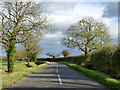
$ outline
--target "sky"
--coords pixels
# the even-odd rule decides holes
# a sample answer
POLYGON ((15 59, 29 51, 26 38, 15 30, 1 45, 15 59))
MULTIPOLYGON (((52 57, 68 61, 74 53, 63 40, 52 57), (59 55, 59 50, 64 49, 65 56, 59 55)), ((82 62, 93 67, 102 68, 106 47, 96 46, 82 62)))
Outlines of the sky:
POLYGON ((55 32, 47 34, 45 36, 44 40, 40 41, 40 45, 44 48, 43 53, 42 52, 41 57, 46 57, 45 53, 46 54, 48 52, 56 53, 60 53, 63 49, 67 49, 69 50, 71 55, 78 55, 82 53, 84 53, 77 49, 73 49, 67 48, 63 45, 60 43, 61 39, 65 34, 65 33, 69 27, 71 25, 75 23, 79 20, 85 17, 93 17, 93 18, 98 20, 99 21, 103 21, 109 28, 109 32, 114 40, 111 42, 116 44, 118 41, 118 3, 112 2, 47 2, 42 3, 42 4, 45 10, 46 10, 50 13, 51 17, 53 17, 55 26, 54 28, 55 32))
MULTIPOLYGON (((113 41, 112 43, 117 44, 118 42, 118 2, 78 2, 75 0, 71 1, 73 2, 42 2, 42 6, 43 10, 44 10, 48 13, 49 13, 51 19, 53 19, 53 32, 46 34, 43 39, 39 42, 42 48, 43 48, 43 52, 37 57, 47 57, 46 54, 47 52, 58 54, 59 52, 60 54, 63 49, 66 49, 70 51, 70 55, 79 55, 84 52, 77 49, 71 49, 66 47, 59 42, 61 42, 61 38, 65 35, 65 33, 69 27, 71 25, 75 23, 85 17, 93 17, 93 18, 103 22, 109 27, 109 32, 114 40, 113 41)), ((5 51, 3 49, 2 54, 5 55, 5 51)), ((18 46, 17 47, 18 49, 18 46)))

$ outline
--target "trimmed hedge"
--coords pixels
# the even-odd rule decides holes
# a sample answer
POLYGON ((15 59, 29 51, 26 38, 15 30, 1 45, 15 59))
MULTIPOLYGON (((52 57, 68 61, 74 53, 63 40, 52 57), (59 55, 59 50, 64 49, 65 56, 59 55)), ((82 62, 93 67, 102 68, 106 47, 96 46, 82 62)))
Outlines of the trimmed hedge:
POLYGON ((40 60, 47 61, 66 62, 75 63, 79 65, 83 65, 88 68, 91 69, 100 71, 108 74, 115 78, 120 79, 120 48, 117 47, 119 46, 115 46, 115 45, 113 46, 105 46, 95 50, 94 51, 90 53, 85 57, 85 55, 83 54, 77 56, 73 56, 65 57, 64 59, 64 57, 52 59, 53 58, 41 58, 37 60, 40 60))
POLYGON ((73 63, 76 63, 80 65, 85 63, 87 59, 87 56, 86 58, 84 54, 80 54, 82 55, 75 56, 71 56, 58 58, 52 59, 54 58, 39 58, 36 60, 41 61, 53 61, 60 62, 58 61, 62 62, 65 61, 73 63))

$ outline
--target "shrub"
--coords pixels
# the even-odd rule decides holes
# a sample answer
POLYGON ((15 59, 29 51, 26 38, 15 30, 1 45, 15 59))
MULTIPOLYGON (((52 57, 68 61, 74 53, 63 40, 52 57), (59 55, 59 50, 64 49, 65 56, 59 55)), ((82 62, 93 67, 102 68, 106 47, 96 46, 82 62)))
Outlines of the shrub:
POLYGON ((93 67, 92 69, 96 69, 96 70, 104 72, 108 74, 117 78, 120 78, 120 60, 118 58, 119 56, 117 55, 120 55, 119 52, 120 54, 120 51, 119 51, 117 46, 105 46, 103 47, 102 47, 96 50, 92 53, 90 62, 93 67))
POLYGON ((37 58, 37 53, 33 53, 31 56, 30 61, 35 62, 37 62, 36 56, 37 58))
POLYGON ((70 52, 69 54, 69 51, 64 49, 62 52, 62 53, 64 57, 69 56, 70 52))
MULTIPOLYGON (((113 77, 120 78, 120 48, 116 50, 112 57, 111 62, 111 73, 110 73, 113 77)), ((117 48, 118 48, 118 47, 117 46, 117 48)))

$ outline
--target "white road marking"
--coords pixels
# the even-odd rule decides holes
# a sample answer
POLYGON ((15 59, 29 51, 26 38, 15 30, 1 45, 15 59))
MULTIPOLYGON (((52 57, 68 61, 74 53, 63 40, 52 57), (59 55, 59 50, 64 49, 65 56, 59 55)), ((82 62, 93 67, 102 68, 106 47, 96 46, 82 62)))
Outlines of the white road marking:
POLYGON ((58 63, 56 67, 56 71, 58 74, 58 63))
POLYGON ((58 74, 58 67, 56 67, 56 71, 58 74))
POLYGON ((58 70, 57 68, 57 72, 58 74, 58 70))
POLYGON ((60 78, 60 75, 58 73, 58 79, 61 86, 62 84, 62 82, 60 78))
MULTIPOLYGON (((62 83, 59 73, 58 76, 59 84, 62 85, 62 83)), ((56 71, 58 74, 58 64, 57 62, 56 71)))

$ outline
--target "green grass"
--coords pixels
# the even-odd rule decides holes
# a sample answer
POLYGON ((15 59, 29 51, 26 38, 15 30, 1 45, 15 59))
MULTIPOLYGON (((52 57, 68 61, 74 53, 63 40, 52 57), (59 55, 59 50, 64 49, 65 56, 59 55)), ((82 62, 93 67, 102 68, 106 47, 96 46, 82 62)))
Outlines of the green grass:
POLYGON ((75 70, 83 75, 88 77, 92 79, 93 80, 94 80, 99 83, 103 85, 108 88, 110 88, 112 90, 120 90, 120 80, 119 80, 112 78, 108 75, 104 73, 97 71, 88 69, 79 65, 66 62, 62 62, 65 64, 75 70))
POLYGON ((23 77, 28 75, 34 72, 39 69, 39 68, 48 64, 50 63, 46 62, 42 64, 41 63, 38 67, 34 62, 30 62, 30 65, 33 66, 29 68, 26 66, 27 62, 15 61, 14 66, 14 72, 10 73, 6 72, 7 70, 7 61, 2 61, 2 87, 0 87, 1 88, 6 88, 13 84, 14 82, 23 78, 23 77))

